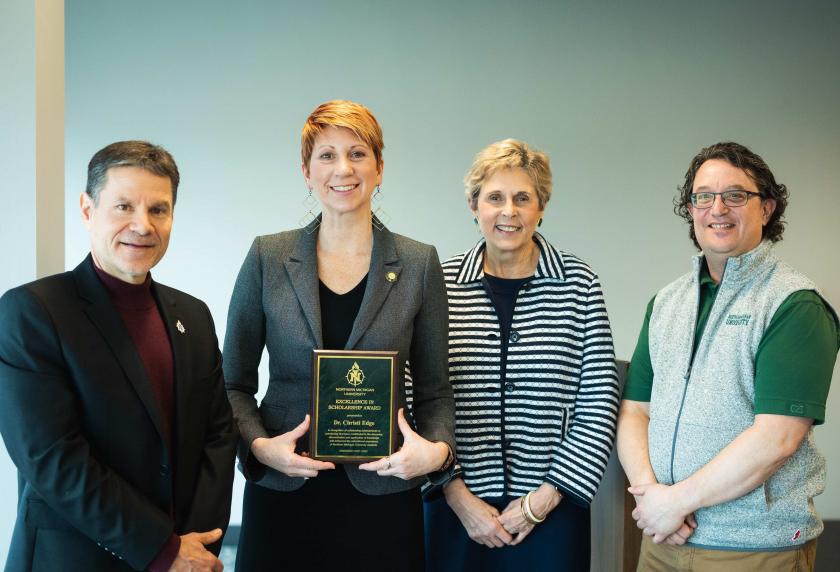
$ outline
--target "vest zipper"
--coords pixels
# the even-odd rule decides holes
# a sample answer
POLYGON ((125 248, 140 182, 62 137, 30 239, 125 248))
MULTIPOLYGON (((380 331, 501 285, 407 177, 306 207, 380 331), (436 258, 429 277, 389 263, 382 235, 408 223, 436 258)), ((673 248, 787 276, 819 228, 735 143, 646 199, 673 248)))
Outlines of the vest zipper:
MULTIPOLYGON (((677 417, 672 440, 672 446, 670 458, 670 478, 671 484, 675 484, 676 482, 674 475, 674 463, 676 444, 680 421, 690 376, 693 362, 693 355, 692 357, 687 370, 684 376, 684 385, 677 417)), ((692 346, 693 344, 693 335, 692 337, 692 346)))
MULTIPOLYGON (((684 385, 674 430, 672 441, 672 447, 670 461, 670 478, 673 485, 676 481, 674 475, 674 462, 677 438, 682 412, 684 407, 685 399, 696 353, 694 346, 695 339, 700 310, 701 296, 699 276, 700 271, 697 272, 697 303, 695 313, 694 326, 691 337, 690 356, 690 360, 684 378, 684 385)), ((729 260, 727 260, 725 264, 714 300, 708 314, 707 319, 712 316, 715 305, 723 283, 729 260)), ((698 344, 702 342, 702 335, 701 340, 698 344)))

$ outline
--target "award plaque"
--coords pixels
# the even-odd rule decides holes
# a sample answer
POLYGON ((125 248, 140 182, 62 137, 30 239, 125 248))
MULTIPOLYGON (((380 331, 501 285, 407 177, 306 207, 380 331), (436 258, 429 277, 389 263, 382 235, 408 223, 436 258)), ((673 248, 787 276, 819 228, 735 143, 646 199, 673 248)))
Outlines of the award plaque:
POLYGON ((313 352, 313 362, 310 440, 310 455, 313 459, 342 463, 365 462, 391 455, 397 448, 396 398, 397 362, 398 351, 317 350, 313 352))

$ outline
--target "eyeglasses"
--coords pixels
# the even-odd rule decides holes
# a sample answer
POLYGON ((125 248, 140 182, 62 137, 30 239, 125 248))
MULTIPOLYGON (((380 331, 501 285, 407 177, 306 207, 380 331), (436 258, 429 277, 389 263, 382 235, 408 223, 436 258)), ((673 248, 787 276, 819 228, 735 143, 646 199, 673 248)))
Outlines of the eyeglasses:
POLYGON ((761 196, 763 194, 744 190, 730 190, 721 192, 704 192, 694 193, 690 195, 690 200, 694 208, 705 209, 712 207, 715 201, 715 197, 719 195, 726 206, 733 207, 739 207, 745 205, 752 196, 761 196))

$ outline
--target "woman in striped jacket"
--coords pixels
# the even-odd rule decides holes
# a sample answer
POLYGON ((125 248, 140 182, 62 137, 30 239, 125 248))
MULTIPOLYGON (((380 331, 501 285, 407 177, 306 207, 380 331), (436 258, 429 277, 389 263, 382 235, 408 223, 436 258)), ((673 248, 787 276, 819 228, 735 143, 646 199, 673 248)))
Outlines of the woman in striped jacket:
POLYGON ((589 505, 599 486, 613 445, 619 393, 611 333, 601 288, 596 274, 578 257, 558 251, 536 231, 551 193, 551 174, 547 155, 509 138, 481 150, 465 179, 467 200, 483 238, 474 248, 443 263, 449 303, 449 370, 456 401, 457 465, 452 479, 444 488, 443 495, 425 504, 428 570, 589 570, 589 505))

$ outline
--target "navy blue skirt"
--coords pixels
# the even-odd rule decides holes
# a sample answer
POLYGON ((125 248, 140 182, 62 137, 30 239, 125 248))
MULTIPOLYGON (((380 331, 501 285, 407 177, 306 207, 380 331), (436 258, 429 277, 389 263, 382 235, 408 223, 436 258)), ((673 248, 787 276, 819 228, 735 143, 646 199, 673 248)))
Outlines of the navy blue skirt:
MULTIPOLYGON (((538 524, 520 545, 489 548, 470 539, 458 517, 442 497, 424 503, 425 521, 426 571, 431 572, 451 572, 555 571, 588 572, 590 567, 590 509, 578 506, 565 499, 551 512, 543 523, 538 524)), ((498 501, 490 503, 501 512, 514 497, 506 497, 498 501)))

